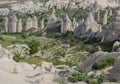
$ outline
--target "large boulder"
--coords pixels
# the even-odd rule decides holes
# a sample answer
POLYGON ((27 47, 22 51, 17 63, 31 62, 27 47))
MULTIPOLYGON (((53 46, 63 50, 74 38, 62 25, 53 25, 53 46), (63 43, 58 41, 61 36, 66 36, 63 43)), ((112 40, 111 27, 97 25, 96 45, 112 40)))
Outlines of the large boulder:
POLYGON ((120 52, 120 42, 119 41, 115 41, 117 42, 114 42, 113 46, 112 51, 115 51, 120 52))

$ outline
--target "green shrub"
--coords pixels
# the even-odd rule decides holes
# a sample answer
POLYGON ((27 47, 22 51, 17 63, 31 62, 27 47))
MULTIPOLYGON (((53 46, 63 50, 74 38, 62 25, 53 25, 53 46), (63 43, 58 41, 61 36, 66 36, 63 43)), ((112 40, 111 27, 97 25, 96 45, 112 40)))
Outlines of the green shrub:
POLYGON ((87 74, 81 73, 82 74, 77 73, 79 74, 73 74, 73 77, 70 78, 70 76, 68 80, 73 83, 75 83, 79 81, 89 82, 90 79, 88 75, 87 77, 87 74))
POLYGON ((14 52, 13 61, 14 59, 17 63, 18 62, 24 58, 22 57, 21 56, 21 55, 17 53, 15 54, 14 52))
POLYGON ((28 45, 30 49, 30 54, 34 54, 38 52, 39 50, 40 42, 38 41, 32 40, 32 41, 28 43, 28 45))
POLYGON ((100 64, 94 63, 92 67, 94 71, 95 70, 100 70, 106 68, 115 64, 116 60, 115 59, 111 57, 109 57, 105 58, 105 59, 100 61, 100 64))
POLYGON ((98 77, 99 84, 106 82, 109 82, 108 78, 107 80, 107 75, 105 74, 101 74, 99 78, 98 77))

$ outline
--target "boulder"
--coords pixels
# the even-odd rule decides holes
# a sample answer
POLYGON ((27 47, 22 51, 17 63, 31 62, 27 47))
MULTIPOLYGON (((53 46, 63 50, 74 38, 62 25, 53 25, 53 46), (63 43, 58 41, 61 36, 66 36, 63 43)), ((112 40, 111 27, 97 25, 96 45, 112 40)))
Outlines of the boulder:
POLYGON ((120 42, 119 41, 115 41, 117 42, 114 42, 113 46, 112 51, 115 51, 120 52, 120 42))

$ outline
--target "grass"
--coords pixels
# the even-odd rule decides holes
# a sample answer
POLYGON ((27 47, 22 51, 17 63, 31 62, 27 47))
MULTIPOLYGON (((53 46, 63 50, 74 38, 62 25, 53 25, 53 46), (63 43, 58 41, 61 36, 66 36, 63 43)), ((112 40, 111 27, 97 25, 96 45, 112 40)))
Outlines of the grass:
POLYGON ((20 60, 20 62, 25 62, 30 64, 34 64, 38 66, 39 66, 43 63, 42 62, 46 60, 47 59, 36 57, 31 57, 29 58, 20 60))

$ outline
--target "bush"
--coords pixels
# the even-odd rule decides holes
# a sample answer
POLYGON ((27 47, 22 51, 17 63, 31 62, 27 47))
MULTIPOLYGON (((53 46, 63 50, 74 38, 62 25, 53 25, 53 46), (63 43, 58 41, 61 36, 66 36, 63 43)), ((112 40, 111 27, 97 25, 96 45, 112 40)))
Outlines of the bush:
POLYGON ((107 80, 107 75, 105 74, 101 74, 99 78, 98 77, 99 84, 106 82, 109 82, 108 78, 107 80))
POLYGON ((29 43, 28 44, 28 45, 30 49, 30 54, 34 54, 38 52, 39 50, 40 42, 38 41, 33 40, 29 43))
POLYGON ((21 56, 21 55, 17 53, 15 54, 14 52, 13 61, 14 59, 17 63, 18 62, 24 58, 22 57, 21 56))
POLYGON ((100 64, 94 63, 92 67, 94 71, 95 70, 100 70, 106 68, 115 64, 116 60, 115 59, 111 57, 107 57, 106 59, 100 61, 102 62, 100 64))
POLYGON ((88 75, 87 77, 87 74, 82 73, 82 74, 77 73, 79 74, 73 74, 73 77, 69 77, 68 80, 73 83, 75 83, 79 81, 89 82, 90 79, 88 75))

